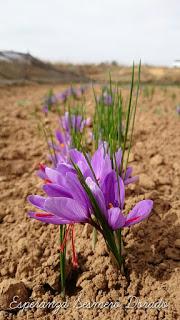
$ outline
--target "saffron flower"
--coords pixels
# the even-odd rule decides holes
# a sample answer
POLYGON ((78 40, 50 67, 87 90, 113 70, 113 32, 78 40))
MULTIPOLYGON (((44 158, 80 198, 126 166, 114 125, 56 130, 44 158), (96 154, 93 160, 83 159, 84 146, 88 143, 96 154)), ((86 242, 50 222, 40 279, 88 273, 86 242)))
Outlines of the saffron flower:
MULTIPOLYGON (((87 193, 84 189, 79 180, 76 171, 71 164, 61 162, 58 164, 56 169, 45 167, 43 167, 43 175, 47 183, 43 186, 43 190, 47 193, 48 198, 40 196, 31 196, 28 198, 30 202, 44 212, 30 212, 29 216, 46 223, 61 224, 88 223, 93 224, 93 207, 87 193)), ((127 216, 124 216, 123 212, 125 193, 125 189, 123 180, 111 166, 110 156, 107 153, 105 157, 103 157, 102 147, 100 147, 92 158, 91 162, 93 173, 88 165, 84 155, 76 150, 71 150, 71 154, 77 162, 77 166, 81 168, 85 183, 91 191, 103 216, 111 229, 114 230, 131 225, 145 219, 150 214, 153 203, 151 200, 143 200, 138 203, 127 216)), ((120 151, 116 153, 117 163, 120 164, 120 151)))
POLYGON ((60 120, 62 125, 62 127, 66 132, 70 134, 72 129, 73 130, 76 132, 81 132, 81 134, 83 130, 89 123, 89 119, 85 120, 82 115, 69 114, 69 112, 65 112, 64 116, 62 116, 60 120))
MULTIPOLYGON (((110 155, 108 151, 108 145, 105 141, 99 145, 99 147, 91 158, 89 156, 89 161, 93 170, 94 174, 94 177, 93 175, 91 170, 90 169, 87 159, 82 153, 75 149, 69 150, 70 158, 74 161, 72 162, 76 163, 81 170, 85 177, 86 177, 90 176, 93 180, 95 175, 96 180, 101 184, 102 183, 105 176, 105 174, 107 174, 112 171, 113 168, 116 168, 120 173, 122 158, 122 150, 120 147, 118 150, 115 154, 112 162, 111 159, 110 155)), ((133 169, 132 167, 128 166, 125 173, 123 171, 122 173, 122 177, 125 185, 138 181, 139 177, 137 176, 132 177, 132 173, 133 169)))
POLYGON ((112 105, 113 101, 112 96, 110 94, 104 93, 103 96, 103 101, 105 105, 110 106, 112 105))
MULTIPOLYGON (((124 212, 125 192, 125 182, 130 175, 131 171, 121 177, 119 174, 119 168, 121 167, 122 153, 120 148, 113 157, 117 169, 113 168, 113 164, 107 149, 107 145, 105 144, 100 146, 91 159, 88 155, 79 152, 75 148, 69 151, 70 158, 69 162, 59 161, 54 169, 45 166, 41 166, 40 174, 44 181, 43 189, 46 194, 45 197, 36 195, 32 195, 28 197, 29 202, 39 210, 28 212, 29 217, 48 224, 65 225, 70 225, 73 234, 73 225, 77 223, 88 223, 101 232, 110 250, 114 255, 119 266, 123 264, 123 257, 121 257, 121 250, 116 246, 121 246, 121 240, 116 244, 115 236, 118 236, 118 233, 121 228, 128 227, 140 222, 145 219, 150 215, 153 205, 153 200, 144 200, 137 203, 126 216, 124 212)), ((73 258, 74 265, 77 265, 77 259, 73 258)), ((75 257, 75 252, 72 256, 75 257)))

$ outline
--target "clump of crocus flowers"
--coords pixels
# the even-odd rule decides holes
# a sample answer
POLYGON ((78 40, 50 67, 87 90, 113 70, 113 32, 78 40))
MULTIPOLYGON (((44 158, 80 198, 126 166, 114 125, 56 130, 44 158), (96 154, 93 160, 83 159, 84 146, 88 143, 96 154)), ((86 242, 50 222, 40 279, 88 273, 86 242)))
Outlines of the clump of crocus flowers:
MULTIPOLYGON (((131 146, 139 87, 139 81, 138 83, 136 96, 134 107, 132 107, 132 98, 134 79, 134 64, 133 67, 129 103, 126 112, 123 111, 123 102, 121 94, 117 89, 113 91, 111 80, 109 88, 102 89, 101 99, 99 99, 95 96, 96 107, 93 122, 93 135, 95 151, 91 154, 87 153, 83 142, 84 130, 91 122, 90 118, 85 118, 83 113, 79 113, 79 111, 72 112, 70 108, 64 114, 60 116, 60 128, 56 132, 56 142, 51 141, 48 145, 55 151, 51 155, 52 167, 41 164, 38 171, 38 175, 43 181, 43 190, 46 196, 32 195, 28 197, 29 202, 38 209, 28 212, 29 217, 50 224, 60 225, 60 262, 61 284, 61 293, 65 295, 65 273, 66 241, 70 236, 72 241, 72 262, 74 267, 78 267, 78 258, 75 250, 74 237, 74 228, 75 224, 90 224, 93 228, 94 233, 100 232, 104 238, 108 249, 114 257, 118 267, 123 271, 124 267, 123 244, 121 230, 126 227, 129 227, 142 221, 150 215, 153 205, 153 201, 149 199, 143 200, 139 202, 127 213, 125 207, 125 187, 128 185, 137 181, 138 177, 133 175, 133 171, 132 167, 128 165, 128 159, 131 146), (122 129, 125 121, 124 132, 122 129)), ((74 96, 74 91, 72 89, 65 94, 74 96)), ((140 65, 139 70, 138 81, 140 80, 140 65)), ((81 89, 80 95, 85 94, 81 89)))
MULTIPOLYGON (((60 224, 89 223, 96 226, 95 220, 96 216, 94 210, 93 202, 91 196, 98 205, 98 209, 110 229, 113 230, 132 225, 141 221, 148 217, 152 208, 152 200, 145 200, 141 201, 126 215, 123 214, 125 195, 125 184, 136 179, 136 177, 129 177, 125 173, 124 178, 117 174, 116 170, 112 168, 112 163, 109 154, 104 152, 103 146, 100 146, 91 159, 88 155, 84 156, 84 154, 74 149, 70 150, 70 156, 69 163, 65 162, 59 162, 56 168, 45 167, 45 183, 43 188, 48 198, 36 195, 29 197, 29 201, 43 212, 30 212, 29 216, 43 222, 55 224, 60 224)), ((121 164, 120 160, 121 149, 115 154, 118 170, 121 164)), ((103 235, 103 228, 98 220, 98 228, 103 235)))
POLYGON ((46 114, 49 112, 47 111, 51 111, 54 106, 55 108, 60 104, 65 104, 67 103, 69 99, 80 100, 84 95, 87 89, 86 87, 82 86, 76 88, 72 86, 63 91, 55 94, 52 89, 50 89, 45 97, 43 102, 42 111, 46 114))
MULTIPOLYGON (((131 226, 142 221, 150 215, 153 204, 152 200, 143 200, 137 203, 128 214, 125 214, 124 208, 125 196, 125 185, 136 180, 138 177, 132 177, 132 168, 128 167, 126 171, 120 174, 122 155, 121 148, 114 155, 114 164, 106 147, 107 143, 102 143, 92 157, 75 149, 69 150, 69 157, 67 161, 60 161, 55 168, 45 167, 43 178, 45 182, 42 188, 47 196, 32 195, 27 199, 39 210, 28 212, 29 217, 33 218, 46 223, 61 225, 70 225, 72 231, 74 225, 78 223, 84 224, 89 223, 99 231, 103 236, 109 249, 115 257, 118 266, 121 268, 123 262, 123 258, 121 252, 122 247, 120 233, 122 228, 131 226)), ((73 264, 77 266, 77 257, 73 247, 73 264)))

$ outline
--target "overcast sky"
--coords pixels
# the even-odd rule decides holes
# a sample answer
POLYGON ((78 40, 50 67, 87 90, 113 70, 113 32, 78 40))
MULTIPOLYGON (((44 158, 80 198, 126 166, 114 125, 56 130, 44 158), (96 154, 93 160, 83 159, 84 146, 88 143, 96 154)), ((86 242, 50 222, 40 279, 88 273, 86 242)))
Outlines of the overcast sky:
POLYGON ((115 60, 121 63, 131 64, 134 59, 136 63, 141 58, 143 63, 167 65, 172 65, 174 59, 180 59, 180 0, 71 0, 0 0, 0 50, 13 50, 25 52, 29 52, 38 57, 50 60, 70 62, 98 62, 115 60))

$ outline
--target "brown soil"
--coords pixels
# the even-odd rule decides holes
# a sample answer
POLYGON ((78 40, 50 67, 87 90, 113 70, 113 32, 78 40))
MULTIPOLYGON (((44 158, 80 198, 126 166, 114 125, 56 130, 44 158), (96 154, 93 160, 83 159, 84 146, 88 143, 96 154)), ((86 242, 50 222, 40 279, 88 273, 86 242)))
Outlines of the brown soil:
MULTIPOLYGON (((0 93, 0 160, 0 201, 0 260, 1 264, 0 275, 0 319, 83 319, 87 320, 96 319, 166 319, 170 320, 178 319, 178 310, 179 306, 178 293, 180 285, 178 271, 180 255, 180 233, 178 228, 180 203, 179 195, 180 175, 180 144, 179 131, 180 119, 176 113, 175 106, 180 100, 180 92, 178 87, 156 88, 152 99, 141 96, 139 100, 139 109, 137 114, 136 127, 131 157, 132 164, 136 173, 140 174, 140 184, 128 188, 126 205, 127 211, 136 201, 146 198, 154 199, 154 208, 152 216, 146 221, 129 229, 124 230, 124 238, 126 253, 126 278, 113 265, 105 246, 103 239, 99 236, 96 248, 94 253, 91 246, 91 230, 86 226, 77 226, 76 231, 76 246, 78 254, 79 266, 78 270, 72 270, 70 265, 67 288, 68 292, 67 297, 69 305, 67 309, 61 308, 57 314, 51 310, 39 309, 9 312, 8 308, 13 295, 18 295, 21 301, 62 301, 59 292, 58 277, 59 273, 58 248, 59 238, 57 226, 46 225, 28 218, 26 212, 30 208, 26 200, 27 195, 33 193, 40 193, 41 182, 36 176, 34 171, 40 161, 46 161, 45 156, 47 152, 44 140, 37 128, 37 121, 32 114, 36 106, 37 114, 41 115, 40 106, 42 96, 47 93, 49 86, 35 86, 3 88, 0 93), (134 296, 142 302, 154 302, 161 299, 169 306, 164 309, 125 308, 130 295, 134 296), (77 309, 74 305, 81 294, 81 302, 97 302, 120 301, 123 306, 116 308, 89 308, 85 307, 77 309)), ((62 86, 54 86, 55 92, 62 90, 62 86)))

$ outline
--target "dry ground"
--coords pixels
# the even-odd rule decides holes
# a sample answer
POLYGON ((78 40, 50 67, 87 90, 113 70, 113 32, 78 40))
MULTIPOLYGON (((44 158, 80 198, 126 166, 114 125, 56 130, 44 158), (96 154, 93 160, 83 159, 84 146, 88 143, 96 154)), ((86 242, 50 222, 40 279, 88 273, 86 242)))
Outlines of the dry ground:
MULTIPOLYGON (((71 272, 68 282, 68 300, 70 305, 67 310, 61 309, 56 315, 43 309, 23 311, 11 313, 6 310, 13 295, 18 295, 26 302, 30 297, 36 301, 62 301, 57 291, 58 287, 58 227, 47 225, 29 219, 26 214, 29 207, 26 200, 27 195, 33 193, 39 193, 41 183, 34 172, 39 162, 46 161, 46 145, 43 138, 38 132, 36 118, 32 115, 35 105, 40 116, 42 96, 47 93, 49 86, 34 85, 30 86, 5 87, 0 90, 0 226, 0 310, 0 319, 83 319, 87 320, 112 319, 162 319, 173 320, 178 318, 179 298, 178 292, 180 286, 178 270, 180 255, 180 233, 178 228, 180 208, 179 188, 180 184, 180 117, 176 114, 175 105, 180 102, 180 89, 174 86, 168 87, 156 87, 153 97, 147 97, 147 90, 140 96, 131 160, 135 172, 140 175, 139 185, 133 186, 127 191, 126 209, 130 208, 136 201, 146 198, 154 199, 154 208, 152 216, 146 221, 129 229, 124 230, 124 238, 127 255, 126 262, 128 273, 127 278, 114 268, 106 251, 103 239, 99 238, 95 252, 91 248, 91 233, 88 227, 78 226, 76 233, 76 244, 79 261, 79 270, 71 272), (130 295, 135 296, 142 301, 152 302, 161 299, 167 303, 168 307, 162 310, 150 309, 124 308, 130 295), (88 309, 84 308, 76 309, 74 304, 80 294, 82 302, 93 301, 103 302, 120 300, 122 306, 116 309, 88 309)), ((63 86, 53 86, 54 92, 62 91, 63 86)), ((92 107, 92 102, 89 97, 88 108, 92 107)))

